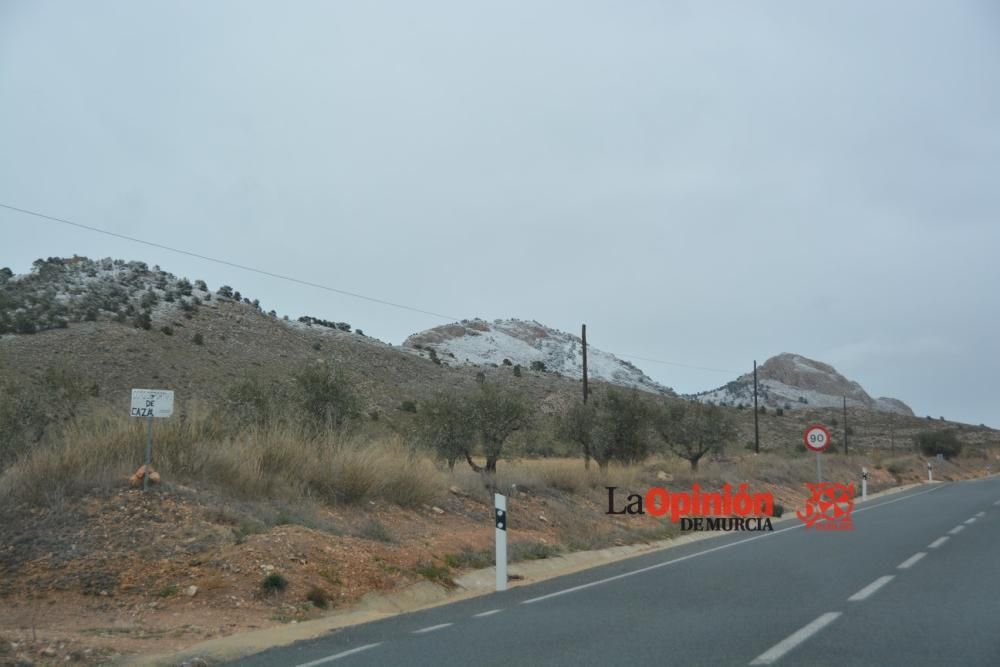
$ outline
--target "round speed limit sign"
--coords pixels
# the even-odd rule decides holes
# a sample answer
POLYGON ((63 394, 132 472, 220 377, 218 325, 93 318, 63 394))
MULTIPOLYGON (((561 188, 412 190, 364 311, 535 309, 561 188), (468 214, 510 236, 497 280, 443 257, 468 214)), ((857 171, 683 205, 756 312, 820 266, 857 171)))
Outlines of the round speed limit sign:
POLYGON ((831 439, 829 430, 824 426, 820 424, 815 424, 806 429, 804 436, 804 442, 807 448, 813 451, 818 452, 824 451, 830 445, 831 439))

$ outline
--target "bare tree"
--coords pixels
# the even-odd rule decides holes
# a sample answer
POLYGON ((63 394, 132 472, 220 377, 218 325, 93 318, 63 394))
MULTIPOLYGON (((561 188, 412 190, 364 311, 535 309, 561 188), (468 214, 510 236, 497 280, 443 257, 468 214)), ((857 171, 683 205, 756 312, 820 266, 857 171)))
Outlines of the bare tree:
POLYGON ((690 462, 692 470, 697 470, 700 459, 711 451, 721 451, 727 441, 736 436, 736 429, 730 417, 718 406, 696 403, 677 402, 661 410, 656 421, 656 430, 672 452, 690 462))

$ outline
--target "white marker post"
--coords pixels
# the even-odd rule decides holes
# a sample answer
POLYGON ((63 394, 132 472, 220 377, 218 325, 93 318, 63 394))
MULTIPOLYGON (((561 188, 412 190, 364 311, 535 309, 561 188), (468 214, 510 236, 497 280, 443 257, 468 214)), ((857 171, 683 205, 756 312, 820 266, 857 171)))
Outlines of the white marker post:
POLYGON ((506 496, 496 493, 495 498, 496 552, 495 556, 496 568, 496 591, 507 591, 507 546, 506 539, 507 515, 506 496))
POLYGON ((152 428, 153 418, 164 418, 172 415, 173 409, 174 391, 168 390, 132 389, 131 400, 130 417, 145 417, 147 421, 147 430, 144 473, 143 478, 143 491, 147 492, 151 468, 152 442, 152 428))
POLYGON ((862 500, 865 500, 867 497, 867 489, 868 473, 867 468, 863 467, 862 470, 862 500))
POLYGON ((932 465, 929 461, 927 464, 928 476, 928 482, 933 482, 933 472, 932 465))

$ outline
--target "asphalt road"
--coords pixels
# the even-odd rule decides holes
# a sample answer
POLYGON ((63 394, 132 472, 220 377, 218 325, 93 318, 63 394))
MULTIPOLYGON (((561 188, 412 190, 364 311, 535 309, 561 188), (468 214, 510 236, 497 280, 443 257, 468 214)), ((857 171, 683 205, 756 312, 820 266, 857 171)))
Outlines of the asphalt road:
POLYGON ((321 638, 266 651, 231 664, 258 666, 316 667, 416 665, 440 666, 537 665, 684 665, 913 666, 928 665, 1000 667, 1000 478, 930 485, 855 506, 853 531, 807 530, 798 519, 777 524, 773 533, 732 533, 508 591, 340 630, 321 638))

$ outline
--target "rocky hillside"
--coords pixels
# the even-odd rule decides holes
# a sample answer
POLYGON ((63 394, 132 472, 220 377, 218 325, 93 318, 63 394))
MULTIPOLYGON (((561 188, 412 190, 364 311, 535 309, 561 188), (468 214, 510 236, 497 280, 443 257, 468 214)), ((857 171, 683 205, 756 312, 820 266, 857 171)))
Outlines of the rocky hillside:
MULTIPOLYGON (((807 407, 841 407, 846 396, 848 407, 859 407, 912 416, 912 410, 900 400, 886 397, 873 398, 857 383, 846 378, 830 365, 795 354, 783 353, 768 360, 758 368, 758 402, 766 406, 788 410, 807 407)), ((753 375, 748 373, 714 390, 698 394, 693 397, 703 402, 732 406, 751 405, 753 401, 753 375)))
MULTIPOLYGON (((432 352, 435 358, 448 365, 493 366, 510 365, 538 371, 544 371, 575 379, 582 379, 582 340, 577 336, 547 327, 537 322, 516 319, 496 320, 491 323, 477 319, 436 327, 409 337, 403 344, 404 348, 425 352, 432 352)), ((632 364, 613 355, 588 345, 588 377, 624 387, 634 388, 665 395, 675 395, 672 390, 654 381, 632 364)))

